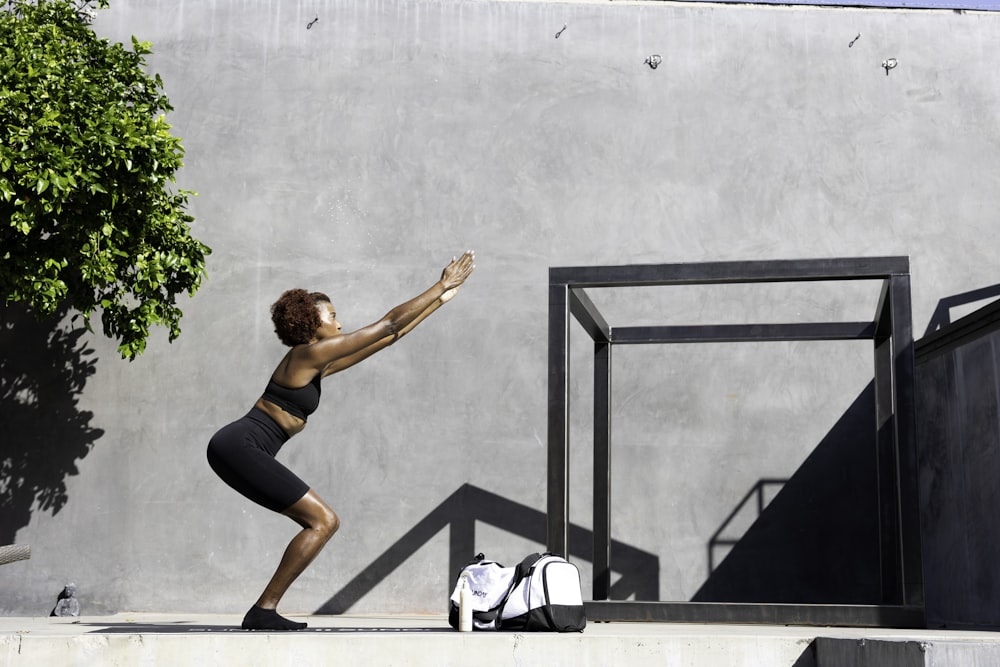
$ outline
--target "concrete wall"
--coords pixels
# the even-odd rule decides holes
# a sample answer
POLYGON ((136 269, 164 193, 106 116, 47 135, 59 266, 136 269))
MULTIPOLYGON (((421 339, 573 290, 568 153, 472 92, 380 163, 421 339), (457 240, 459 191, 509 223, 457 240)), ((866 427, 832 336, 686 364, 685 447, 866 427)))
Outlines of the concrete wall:
MULTIPOLYGON (((6 541, 32 544, 32 560, 0 567, 0 613, 47 613, 64 582, 74 581, 87 614, 120 610, 241 611, 256 597, 296 527, 246 502, 217 480, 204 462, 204 446, 215 429, 249 409, 283 350, 271 332, 267 307, 286 287, 303 286, 330 292, 345 327, 361 326, 434 281, 445 261, 468 246, 477 249, 478 271, 457 299, 395 348, 327 382, 322 408, 279 457, 304 477, 342 516, 342 531, 286 597, 284 610, 441 611, 453 576, 449 563, 474 549, 512 563, 544 543, 547 271, 548 266, 812 257, 910 255, 916 332, 925 327, 939 299, 995 283, 992 240, 1000 201, 997 165, 1000 14, 976 13, 590 2, 218 0, 119 0, 98 18, 98 32, 126 43, 131 35, 154 42, 151 69, 160 73, 176 110, 169 117, 188 152, 181 186, 197 191, 195 233, 213 248, 206 286, 184 307, 183 336, 171 346, 160 335, 134 364, 120 361, 109 341, 34 326, 12 311, 4 312, 4 425, 13 435, 3 482, 16 490, 1 519, 6 541), (879 65, 890 56, 900 64, 888 74, 879 65), (663 58, 656 70, 643 63, 653 53, 663 58)), ((872 354, 868 344, 775 343, 629 350, 615 359, 614 508, 617 594, 668 600, 731 596, 732 585, 713 588, 710 566, 721 572, 720 527, 739 535, 756 516, 734 511, 764 479, 770 495, 798 480, 784 506, 824 505, 827 513, 770 543, 796 573, 783 598, 801 601, 830 594, 830 561, 796 560, 794 545, 824 537, 851 547, 831 554, 834 564, 851 563, 835 586, 854 602, 872 598, 874 553, 853 548, 872 533, 871 472, 839 477, 850 461, 823 443, 867 423, 872 354), (806 480, 823 480, 823 499, 812 498, 806 480)), ((768 286, 593 295, 615 324, 864 319, 873 316, 878 286, 817 285, 792 289, 768 286)), ((590 520, 585 371, 575 374, 573 517, 585 533, 590 520)), ((727 581, 754 579, 759 557, 729 561, 727 581)), ((588 350, 578 335, 573 352, 585 367, 588 350)))

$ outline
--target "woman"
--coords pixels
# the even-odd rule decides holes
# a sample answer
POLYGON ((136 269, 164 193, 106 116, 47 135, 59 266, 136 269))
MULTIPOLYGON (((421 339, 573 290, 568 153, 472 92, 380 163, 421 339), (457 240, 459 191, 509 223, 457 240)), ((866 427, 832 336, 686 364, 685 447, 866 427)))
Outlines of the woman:
POLYGON ((280 340, 291 348, 275 369, 264 392, 247 415, 217 432, 208 445, 208 461, 213 470, 229 485, 254 502, 291 518, 303 528, 290 542, 270 582, 243 620, 242 627, 249 630, 298 630, 307 626, 280 616, 275 610, 283 594, 314 558, 339 527, 339 518, 315 491, 274 458, 285 441, 305 428, 307 418, 319 405, 321 379, 350 367, 398 340, 451 298, 474 270, 474 253, 470 250, 447 265, 440 280, 422 294, 394 308, 375 323, 351 333, 343 333, 334 308, 327 295, 298 289, 286 291, 270 310, 280 340))

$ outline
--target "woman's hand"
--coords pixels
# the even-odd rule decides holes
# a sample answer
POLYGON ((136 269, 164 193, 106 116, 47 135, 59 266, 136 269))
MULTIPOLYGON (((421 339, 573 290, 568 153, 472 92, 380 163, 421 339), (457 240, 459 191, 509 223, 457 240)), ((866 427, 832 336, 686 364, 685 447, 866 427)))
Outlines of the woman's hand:
POLYGON ((452 293, 446 297, 443 294, 441 298, 444 303, 454 296, 454 290, 461 286, 471 274, 475 268, 474 262, 475 258, 474 251, 470 250, 464 253, 461 257, 452 260, 444 269, 440 281, 445 289, 445 294, 452 293))
POLYGON ((442 304, 446 303, 452 299, 457 293, 459 289, 458 287, 454 287, 445 291, 439 298, 439 300, 442 304))

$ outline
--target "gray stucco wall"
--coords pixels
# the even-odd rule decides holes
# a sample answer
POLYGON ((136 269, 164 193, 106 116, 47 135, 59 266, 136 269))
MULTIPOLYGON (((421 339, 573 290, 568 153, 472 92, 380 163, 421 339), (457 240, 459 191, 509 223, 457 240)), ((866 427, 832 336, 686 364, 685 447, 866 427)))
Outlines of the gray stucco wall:
MULTIPOLYGON (((171 346, 161 334, 136 363, 120 362, 111 343, 93 335, 67 341, 68 354, 52 357, 50 334, 5 313, 7 367, 35 384, 5 397, 14 472, 36 485, 3 519, 7 538, 33 547, 32 560, 0 567, 0 613, 46 613, 65 581, 76 581, 86 614, 121 610, 242 611, 255 599, 296 527, 249 504, 217 480, 204 462, 204 446, 215 429, 249 409, 283 350, 271 332, 267 307, 286 287, 303 286, 330 292, 345 327, 362 326, 435 280, 446 259, 468 247, 477 249, 478 271, 459 296, 398 346, 327 382, 322 408, 281 454, 341 515, 344 527, 282 603, 285 611, 441 611, 451 582, 452 530, 497 560, 512 562, 543 545, 538 525, 545 506, 546 286, 548 266, 907 254, 912 259, 914 330, 921 333, 940 298, 993 284, 1000 81, 999 14, 608 2, 364 1, 223 0, 211 2, 117 0, 96 22, 99 33, 127 42, 131 34, 154 43, 150 67, 161 74, 176 110, 168 117, 188 151, 181 186, 200 192, 192 204, 196 234, 213 248, 206 285, 184 308, 183 336, 171 346), (890 56, 900 63, 888 75, 879 65, 890 56), (643 63, 653 53, 664 59, 656 70, 643 63)), ((616 358, 614 522, 623 562, 655 574, 636 583, 620 572, 619 592, 684 601, 712 588, 708 569, 712 537, 760 480, 791 480, 804 467, 858 505, 830 522, 859 517, 856 537, 869 535, 870 478, 828 455, 824 441, 866 425, 872 353, 866 344, 773 344, 630 350, 616 358)), ((863 319, 873 314, 878 288, 822 284, 794 290, 770 286, 594 296, 617 323, 863 319)), ((586 409, 574 416, 573 517, 584 529, 589 523, 586 409)), ((857 601, 869 597, 872 553, 859 553, 839 586, 857 601)), ((573 376, 574 397, 585 406, 589 389, 586 370, 573 376)), ((799 588, 781 593, 791 600, 814 594, 799 588)))

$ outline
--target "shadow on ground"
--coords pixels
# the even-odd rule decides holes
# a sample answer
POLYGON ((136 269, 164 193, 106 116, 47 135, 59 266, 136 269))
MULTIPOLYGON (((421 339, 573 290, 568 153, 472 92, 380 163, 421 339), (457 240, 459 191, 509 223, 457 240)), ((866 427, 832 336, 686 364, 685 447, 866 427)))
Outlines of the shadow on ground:
MULTIPOLYGON (((405 561, 446 527, 450 529, 450 571, 457 577, 458 573, 476 554, 475 525, 482 522, 541 544, 545 544, 547 528, 545 513, 469 484, 464 484, 446 499, 317 610, 315 614, 339 614, 347 611, 405 561)), ((632 596, 637 600, 656 600, 659 593, 659 557, 614 540, 611 546, 611 559, 614 571, 623 573, 611 588, 612 599, 623 599, 632 596)), ((569 535, 569 555, 592 561, 593 547, 593 532, 571 524, 569 535)), ((449 581, 445 598, 450 594, 453 581, 449 581)))
MULTIPOLYGON (((122 634, 131 635, 154 634, 170 634, 253 633, 258 631, 244 630, 237 623, 233 625, 191 624, 182 622, 168 623, 95 623, 79 622, 81 628, 94 628, 86 631, 89 634, 122 634)), ((377 634, 418 633, 422 634, 433 633, 454 633, 455 629, 444 625, 436 627, 395 627, 389 626, 309 627, 288 634, 315 633, 333 634, 370 633, 377 634)), ((259 634, 269 634, 267 631, 259 634)))

